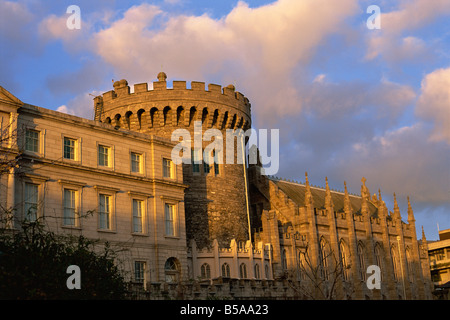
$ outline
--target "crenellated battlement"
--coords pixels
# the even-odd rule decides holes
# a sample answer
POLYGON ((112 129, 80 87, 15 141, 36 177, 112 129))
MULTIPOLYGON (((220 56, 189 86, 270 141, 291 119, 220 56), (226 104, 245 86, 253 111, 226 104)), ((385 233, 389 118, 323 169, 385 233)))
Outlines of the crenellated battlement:
POLYGON ((168 125, 175 127, 190 126, 191 122, 198 120, 206 123, 207 127, 216 127, 220 129, 237 128, 248 129, 251 125, 251 106, 249 100, 241 93, 236 91, 234 85, 229 85, 225 87, 215 84, 208 84, 204 82, 192 81, 189 89, 186 81, 180 81, 174 80, 172 88, 167 86, 166 76, 163 72, 158 75, 158 81, 153 82, 151 87, 146 83, 135 84, 132 93, 126 79, 113 82, 114 90, 106 92, 94 99, 95 119, 99 121, 109 123, 115 126, 124 127, 132 130, 131 121, 138 125, 133 129, 140 130, 144 121, 147 128, 158 126, 163 127, 168 125))

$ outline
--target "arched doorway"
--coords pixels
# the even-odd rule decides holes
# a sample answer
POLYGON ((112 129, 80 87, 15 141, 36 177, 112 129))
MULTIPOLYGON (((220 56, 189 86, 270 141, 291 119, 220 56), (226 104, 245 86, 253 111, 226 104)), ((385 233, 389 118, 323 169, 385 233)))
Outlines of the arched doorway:
POLYGON ((166 260, 164 269, 165 273, 165 281, 169 283, 175 283, 179 281, 180 279, 181 268, 178 259, 172 257, 166 260))

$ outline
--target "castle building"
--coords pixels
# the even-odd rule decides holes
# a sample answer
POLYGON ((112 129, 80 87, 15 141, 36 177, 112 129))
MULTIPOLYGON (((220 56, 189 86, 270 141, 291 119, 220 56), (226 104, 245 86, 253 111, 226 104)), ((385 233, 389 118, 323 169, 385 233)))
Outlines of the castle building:
POLYGON ((204 161, 203 152, 212 141, 206 134, 211 128, 221 135, 251 128, 251 106, 249 100, 231 85, 226 87, 198 82, 173 81, 173 87, 167 88, 166 73, 160 72, 150 88, 147 83, 136 84, 132 91, 125 79, 113 83, 114 89, 94 98, 94 120, 89 120, 24 103, 0 86, 0 109, 2 166, 0 170, 0 205, 13 220, 2 227, 16 230, 22 221, 41 219, 50 230, 60 233, 80 235, 110 243, 124 252, 119 260, 131 279, 152 293, 160 283, 176 284, 183 281, 203 279, 213 286, 224 279, 238 279, 252 282, 247 291, 233 292, 233 297, 325 298, 327 294, 337 299, 431 299, 431 285, 428 258, 424 244, 417 241, 414 215, 408 198, 408 223, 403 222, 396 200, 393 213, 388 211, 380 193, 371 197, 363 178, 360 196, 333 190, 310 186, 307 177, 303 184, 262 175, 259 164, 247 166, 239 142, 241 135, 232 135, 230 139, 224 139, 224 149, 232 149, 233 162, 218 159, 220 154, 211 154, 213 162, 204 161), (172 137, 177 129, 182 129, 195 141, 199 135, 201 143, 191 149, 191 163, 175 163, 172 153, 178 142, 172 137), (369 289, 367 285, 367 267, 376 265, 380 270, 381 289, 369 289), (309 277, 308 271, 320 270, 317 279, 309 277), (324 288, 321 297, 312 287, 324 288))

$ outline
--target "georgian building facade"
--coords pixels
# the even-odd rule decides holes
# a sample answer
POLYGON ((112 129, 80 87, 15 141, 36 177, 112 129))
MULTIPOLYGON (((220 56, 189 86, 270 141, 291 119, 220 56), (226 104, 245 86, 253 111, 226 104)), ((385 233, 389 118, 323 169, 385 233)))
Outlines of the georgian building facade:
POLYGON ((110 243, 112 247, 121 249, 118 261, 131 279, 144 283, 151 280, 162 280, 169 276, 178 278, 187 271, 187 258, 184 207, 184 191, 186 187, 182 181, 182 168, 170 161, 173 143, 162 138, 112 128, 101 123, 22 103, 2 88, 0 100, 0 113, 3 130, 2 153, 18 161, 6 174, 1 174, 1 208, 7 208, 12 218, 7 227, 19 230, 21 222, 39 220, 50 230, 58 233, 78 235, 110 243))

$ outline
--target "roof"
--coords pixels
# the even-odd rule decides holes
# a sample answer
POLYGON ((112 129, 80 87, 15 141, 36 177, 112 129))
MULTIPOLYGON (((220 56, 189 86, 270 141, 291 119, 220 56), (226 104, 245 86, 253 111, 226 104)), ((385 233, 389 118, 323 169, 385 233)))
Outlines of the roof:
MULTIPOLYGON (((303 184, 285 181, 274 178, 268 178, 281 190, 293 201, 299 205, 303 206, 305 202, 305 196, 306 186, 303 184)), ((313 207, 320 209, 325 208, 326 189, 315 187, 310 187, 313 201, 313 207)), ((337 212, 344 212, 344 201, 345 193, 334 191, 330 191, 335 210, 337 212)), ((352 207, 353 213, 357 214, 361 214, 361 196, 349 195, 350 202, 352 207)), ((378 209, 369 199, 368 204, 369 212, 372 217, 378 217, 378 209)))
POLYGON ((0 87, 0 101, 10 104, 19 106, 23 105, 23 102, 16 97, 7 90, 1 86, 0 87))

